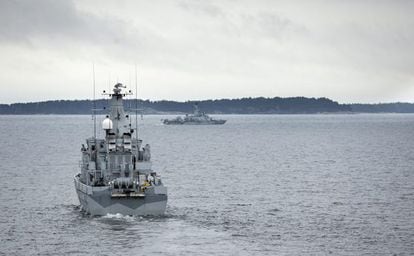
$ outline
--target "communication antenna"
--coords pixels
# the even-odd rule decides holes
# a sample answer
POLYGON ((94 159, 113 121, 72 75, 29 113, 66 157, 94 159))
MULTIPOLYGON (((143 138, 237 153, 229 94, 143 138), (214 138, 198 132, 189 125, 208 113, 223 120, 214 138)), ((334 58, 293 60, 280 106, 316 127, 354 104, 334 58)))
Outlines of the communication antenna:
MULTIPOLYGON (((132 109, 132 97, 129 97, 127 103, 128 101, 128 110, 131 111, 132 109)), ((129 81, 128 85, 131 89, 132 87, 131 74, 130 70, 128 73, 129 77, 129 81)), ((132 119, 130 115, 128 115, 129 123, 129 127, 131 130, 132 126, 132 119)), ((131 90, 129 90, 129 94, 127 95, 131 95, 131 90)))
POLYGON ((111 91, 111 75, 109 72, 108 79, 108 93, 112 92, 111 91))
POLYGON ((137 66, 135 63, 135 116, 136 138, 138 140, 138 109, 138 93, 137 76, 137 66))
POLYGON ((92 138, 96 139, 96 108, 96 100, 95 89, 96 85, 95 80, 95 72, 94 63, 92 63, 93 65, 93 105, 92 114, 94 125, 93 130, 94 128, 94 137, 92 138))

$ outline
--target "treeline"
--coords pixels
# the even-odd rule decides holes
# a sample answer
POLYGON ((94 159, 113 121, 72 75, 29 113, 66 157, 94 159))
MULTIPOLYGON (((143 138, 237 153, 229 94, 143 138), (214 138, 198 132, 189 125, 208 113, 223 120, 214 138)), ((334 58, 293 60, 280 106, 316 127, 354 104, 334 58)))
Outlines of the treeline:
POLYGON ((410 103, 384 103, 380 104, 354 104, 350 105, 353 112, 366 113, 414 113, 414 104, 410 103))
MULTIPOLYGON (((343 105, 326 98, 307 98, 303 97, 281 98, 277 97, 273 98, 268 98, 261 97, 257 98, 227 99, 215 100, 193 101, 181 102, 163 100, 159 101, 125 100, 124 104, 126 109, 133 109, 137 108, 142 109, 145 114, 185 113, 191 113, 193 110, 193 104, 198 103, 201 110, 207 113, 216 114, 301 114, 343 112, 350 112, 352 108, 348 105, 343 105)), ((0 114, 90 114, 94 103, 90 100, 59 100, 57 101, 51 101, 28 103, 0 104, 0 114)), ((95 102, 96 108, 104 111, 108 104, 108 100, 99 99, 95 102)))
POLYGON ((145 101, 143 105, 145 109, 151 109, 157 112, 170 112, 189 113, 193 111, 193 104, 198 103, 201 110, 207 113, 216 114, 301 114, 312 113, 335 112, 347 112, 351 110, 349 106, 341 105, 331 100, 324 98, 317 98, 319 99, 302 97, 286 98, 266 98, 261 97, 257 98, 227 99, 216 100, 194 101, 183 102, 183 103, 171 101, 163 101, 151 102, 145 101))
MULTIPOLYGON (((360 113, 414 113, 414 104, 406 103, 372 104, 341 104, 326 98, 310 98, 302 97, 280 98, 281 97, 269 98, 261 97, 257 98, 227 99, 180 102, 161 100, 162 101, 137 100, 125 100, 125 106, 126 110, 140 108, 144 114, 192 113, 193 109, 193 104, 198 103, 201 110, 207 113, 216 114, 303 114, 326 113, 349 113, 353 112, 360 113)), ((51 101, 27 103, 0 104, 0 114, 90 114, 94 104, 91 100, 59 100, 55 101, 51 101)), ((94 102, 98 113, 105 113, 108 106, 108 100, 101 99, 94 102)))

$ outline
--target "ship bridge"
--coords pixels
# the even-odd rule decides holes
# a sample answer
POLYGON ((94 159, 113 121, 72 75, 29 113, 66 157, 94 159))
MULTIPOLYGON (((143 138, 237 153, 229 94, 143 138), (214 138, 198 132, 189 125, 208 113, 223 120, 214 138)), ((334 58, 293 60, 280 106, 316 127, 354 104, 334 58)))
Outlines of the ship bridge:
POLYGON ((99 139, 94 137, 87 139, 87 147, 82 146, 81 180, 88 184, 99 186, 105 186, 115 180, 129 180, 132 186, 135 179, 139 184, 139 178, 146 180, 151 173, 151 153, 149 144, 143 146, 141 141, 137 136, 133 137, 134 132, 136 135, 136 129, 131 128, 131 118, 124 110, 123 98, 128 95, 132 95, 131 91, 125 92, 121 89, 127 89, 123 84, 118 83, 114 86, 113 93, 109 94, 105 94, 110 96, 109 105, 109 113, 102 123, 102 128, 105 132, 105 139, 99 139))

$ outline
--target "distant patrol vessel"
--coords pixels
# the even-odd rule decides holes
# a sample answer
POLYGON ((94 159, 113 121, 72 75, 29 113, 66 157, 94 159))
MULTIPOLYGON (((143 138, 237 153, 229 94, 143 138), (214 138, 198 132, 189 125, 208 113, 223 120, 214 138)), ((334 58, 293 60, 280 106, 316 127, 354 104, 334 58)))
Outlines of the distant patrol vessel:
POLYGON ((127 88, 118 82, 114 87, 113 92, 110 96, 110 112, 102 122, 102 127, 105 132, 105 139, 98 139, 94 136, 86 140, 86 146, 82 145, 81 151, 82 157, 80 164, 81 171, 74 176, 75 187, 82 209, 92 215, 102 215, 119 213, 125 215, 161 215, 165 212, 167 201, 167 189, 163 184, 159 175, 151 169, 151 154, 149 145, 142 146, 142 141, 136 135, 133 139, 132 134, 138 130, 131 128, 131 117, 124 112, 123 99, 128 93, 121 93, 122 88, 127 88))
POLYGON ((214 119, 210 117, 205 113, 200 111, 198 106, 196 103, 194 106, 194 113, 189 115, 190 114, 186 114, 184 118, 180 117, 180 116, 173 119, 164 119, 162 120, 163 124, 168 125, 182 125, 186 124, 191 125, 216 125, 223 124, 227 121, 219 119, 221 120, 214 119))

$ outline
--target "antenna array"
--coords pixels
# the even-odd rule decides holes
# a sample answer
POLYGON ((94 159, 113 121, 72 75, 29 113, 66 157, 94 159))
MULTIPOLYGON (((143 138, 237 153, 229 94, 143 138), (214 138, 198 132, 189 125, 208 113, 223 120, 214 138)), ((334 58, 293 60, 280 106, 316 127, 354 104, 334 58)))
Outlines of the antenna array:
POLYGON ((96 107, 96 98, 95 91, 96 87, 95 78, 95 73, 94 62, 93 64, 93 105, 92 114, 94 126, 93 127, 93 138, 96 139, 96 107))

